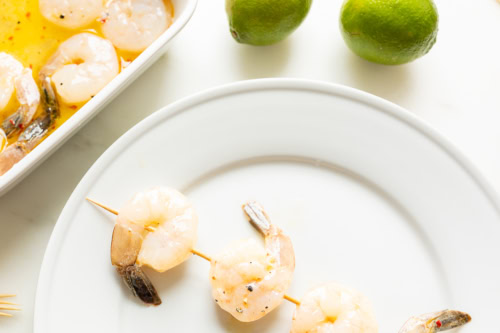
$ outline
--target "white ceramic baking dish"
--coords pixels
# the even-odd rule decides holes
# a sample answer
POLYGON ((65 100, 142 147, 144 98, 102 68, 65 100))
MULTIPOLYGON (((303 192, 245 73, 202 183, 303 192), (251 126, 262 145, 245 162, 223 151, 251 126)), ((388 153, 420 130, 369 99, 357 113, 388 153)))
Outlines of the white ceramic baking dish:
POLYGON ((193 14, 198 0, 171 0, 174 6, 175 10, 174 22, 159 38, 144 51, 110 83, 96 95, 93 99, 89 101, 69 119, 56 130, 23 159, 5 174, 0 177, 0 196, 4 194, 24 177, 32 171, 52 153, 74 134, 93 117, 108 103, 112 100, 125 88, 152 64, 165 52, 172 39, 182 30, 193 14))

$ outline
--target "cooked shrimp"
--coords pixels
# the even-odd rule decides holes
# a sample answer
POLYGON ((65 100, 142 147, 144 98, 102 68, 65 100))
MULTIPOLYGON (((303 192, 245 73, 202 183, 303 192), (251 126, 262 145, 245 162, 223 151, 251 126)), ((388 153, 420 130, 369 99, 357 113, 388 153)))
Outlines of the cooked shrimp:
POLYGON ((240 321, 247 322, 258 320, 281 304, 286 291, 290 286, 295 266, 295 260, 293 247, 290 238, 284 234, 279 228, 272 224, 261 206, 255 202, 249 202, 243 206, 244 211, 252 224, 262 233, 265 239, 265 248, 255 240, 241 241, 233 244, 220 254, 211 260, 210 279, 213 290, 213 297, 219 306, 240 321))
POLYGON ((49 21, 59 26, 70 29, 75 29, 87 26, 93 21, 97 20, 104 9, 103 0, 39 0, 39 6, 41 14, 49 21))
POLYGON ((445 310, 438 312, 430 313, 410 318, 400 330, 399 333, 434 333, 444 331, 458 327, 470 322, 471 318, 467 313, 453 310, 445 310))
MULTIPOLYGON (((73 36, 61 43, 58 49, 41 70, 39 75, 42 82, 50 80, 54 83, 57 93, 65 103, 79 103, 87 101, 95 95, 119 73, 119 65, 116 52, 112 44, 106 40, 90 33, 81 33, 73 36)), ((51 89, 48 83, 45 88, 51 89)))
POLYGON ((133 293, 146 303, 157 305, 161 303, 160 299, 146 275, 141 271, 141 266, 148 266, 159 272, 163 272, 183 262, 191 256, 191 251, 197 239, 197 230, 198 218, 194 209, 187 199, 178 191, 164 187, 156 187, 146 191, 138 193, 130 200, 124 206, 120 211, 114 228, 111 249, 111 260, 113 265, 117 267, 120 274, 133 293))
POLYGON ((311 290, 304 296, 295 311, 293 318, 291 332, 294 333, 376 333, 378 332, 378 326, 369 300, 359 292, 336 283, 327 283, 311 290))
MULTIPOLYGON (((23 68, 23 65, 13 57, 3 52, 0 52, 0 112, 4 109, 9 102, 14 91, 16 89, 16 97, 20 105, 16 112, 5 119, 1 125, 0 134, 6 144, 6 138, 14 134, 16 130, 24 128, 28 125, 37 109, 40 102, 40 94, 37 86, 33 78, 31 69, 27 68, 23 68)), ((0 152, 3 145, 0 142, 0 152)))
POLYGON ((134 52, 140 52, 147 48, 153 41, 165 31, 172 22, 172 14, 165 5, 163 0, 110 0, 107 4, 105 12, 101 21, 103 22, 102 29, 104 36, 108 39, 119 49, 134 52))

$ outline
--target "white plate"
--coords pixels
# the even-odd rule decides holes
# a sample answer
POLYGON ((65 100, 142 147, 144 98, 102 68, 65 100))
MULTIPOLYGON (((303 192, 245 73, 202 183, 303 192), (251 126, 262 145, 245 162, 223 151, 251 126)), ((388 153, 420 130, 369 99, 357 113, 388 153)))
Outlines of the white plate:
POLYGON ((258 236, 244 219, 239 206, 247 199, 257 199, 264 205, 273 220, 291 236, 296 250, 296 272, 289 294, 299 298, 311 287, 319 283, 335 280, 361 290, 372 300, 382 333, 397 332, 408 316, 447 308, 456 308, 469 312, 474 320, 460 332, 487 332, 498 327, 497 316, 500 310, 500 271, 498 261, 500 250, 500 207, 494 193, 474 168, 447 141, 402 109, 378 98, 349 88, 316 82, 278 79, 243 82, 208 91, 175 103, 147 118, 118 140, 93 166, 75 190, 62 212, 49 243, 41 270, 36 301, 34 326, 37 333, 84 332, 289 332, 294 305, 286 303, 259 322, 242 324, 220 310, 211 298, 207 263, 198 258, 192 258, 180 266, 163 274, 148 271, 164 302, 157 308, 145 307, 130 296, 110 264, 109 249, 114 217, 84 201, 86 195, 117 209, 135 192, 159 184, 173 186, 185 192, 197 208, 200 219, 198 248, 210 254, 220 250, 231 240, 258 236))
POLYGON ((89 101, 69 119, 65 122, 22 160, 11 168, 7 173, 0 177, 0 196, 4 194, 32 171, 51 154, 94 116, 108 103, 115 97, 152 64, 166 51, 171 41, 182 29, 190 19, 196 7, 197 0, 171 0, 175 10, 174 21, 172 25, 132 62, 132 64, 126 68, 91 100, 89 101))

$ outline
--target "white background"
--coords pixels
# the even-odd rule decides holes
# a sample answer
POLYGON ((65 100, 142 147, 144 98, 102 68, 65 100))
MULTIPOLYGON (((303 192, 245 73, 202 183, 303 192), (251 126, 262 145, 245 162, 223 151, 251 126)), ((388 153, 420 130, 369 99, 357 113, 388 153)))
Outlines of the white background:
POLYGON ((0 199, 0 293, 16 293, 23 310, 11 319, 0 319, 0 332, 32 332, 34 298, 38 275, 44 251, 54 225, 68 197, 87 170, 109 145, 136 123, 164 105, 204 89, 240 80, 268 77, 289 77, 314 79, 343 84, 363 90, 387 99, 406 108, 438 130, 449 139, 473 161, 499 192, 500 188, 500 13, 500 4, 494 0, 456 1, 437 0, 440 17, 438 41, 428 55, 408 65, 389 67, 369 63, 352 54, 345 46, 338 28, 338 18, 342 0, 314 0, 311 11, 305 22, 288 40, 270 47, 254 47, 237 44, 229 34, 223 0, 200 0, 196 13, 165 55, 78 133, 28 177, 0 199))

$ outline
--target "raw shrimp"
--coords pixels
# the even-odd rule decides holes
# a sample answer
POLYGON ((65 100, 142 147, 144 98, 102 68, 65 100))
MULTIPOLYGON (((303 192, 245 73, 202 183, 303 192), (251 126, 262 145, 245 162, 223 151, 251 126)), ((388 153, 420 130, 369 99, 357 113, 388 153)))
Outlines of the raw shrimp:
POLYGON ((368 299, 358 291, 348 288, 336 283, 329 283, 310 290, 302 299, 299 306, 296 309, 293 317, 291 333, 297 333, 378 333, 378 326, 371 305, 368 299))
POLYGON ((13 57, 3 52, 0 52, 0 110, 3 110, 9 102, 14 91, 14 79, 20 76, 23 70, 23 65, 13 57))
POLYGON ((95 95, 119 73, 119 65, 116 52, 112 44, 108 41, 90 33, 81 33, 73 36, 63 42, 41 70, 39 75, 42 83, 47 81, 46 90, 52 89, 50 83, 51 81, 55 85, 56 91, 63 101, 67 103, 81 103, 87 101, 95 95))
POLYGON ((255 202, 249 202, 243 206, 244 211, 252 224, 265 236, 265 248, 255 240, 249 240, 237 242, 215 257, 211 261, 210 279, 213 290, 213 297, 219 306, 240 321, 247 322, 258 320, 281 304, 286 291, 291 283, 295 265, 294 251, 290 238, 283 234, 281 230, 270 222, 269 218, 260 205, 255 202))
POLYGON ((178 191, 164 187, 156 187, 146 191, 138 193, 130 200, 124 206, 120 211, 114 228, 111 249, 111 261, 133 293, 146 303, 157 305, 161 303, 160 299, 146 275, 142 271, 141 266, 148 266, 159 272, 163 272, 183 262, 191 256, 191 251, 197 239, 197 230, 198 218, 194 209, 187 199, 178 191))
POLYGON ((466 313, 453 310, 445 310, 438 312, 430 313, 410 318, 400 330, 399 333, 434 333, 444 331, 461 326, 469 322, 472 318, 466 313))
POLYGON ((12 56, 0 51, 0 112, 4 109, 9 102, 15 88, 16 92, 16 97, 20 105, 16 112, 5 119, 1 125, 0 135, 4 141, 3 145, 0 141, 0 152, 3 146, 7 143, 6 138, 9 137, 19 129, 25 128, 29 123, 38 107, 40 100, 40 94, 37 86, 33 78, 31 69, 22 67, 24 66, 12 56))
POLYGON ((107 3, 105 12, 101 20, 103 22, 102 29, 104 36, 108 39, 119 49, 132 52, 140 52, 147 48, 153 41, 165 31, 172 22, 172 14, 165 5, 163 0, 111 0, 107 3))
POLYGON ((50 78, 41 73, 40 74, 41 85, 43 93, 42 96, 43 113, 31 122, 23 131, 16 142, 7 147, 0 155, 0 176, 4 174, 29 153, 41 140, 45 136, 60 114, 59 110, 59 106, 51 84, 50 78))
POLYGON ((41 13, 46 19, 59 26, 70 29, 75 29, 87 26, 93 21, 96 21, 100 16, 104 8, 103 0, 39 0, 39 7, 41 13))
POLYGON ((0 176, 4 174, 31 151, 41 140, 44 137, 59 115, 59 109, 56 101, 45 101, 50 98, 45 89, 44 99, 44 113, 36 118, 29 125, 21 134, 17 141, 6 148, 0 155, 0 176))

